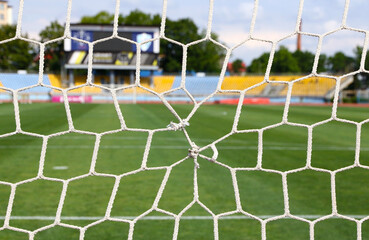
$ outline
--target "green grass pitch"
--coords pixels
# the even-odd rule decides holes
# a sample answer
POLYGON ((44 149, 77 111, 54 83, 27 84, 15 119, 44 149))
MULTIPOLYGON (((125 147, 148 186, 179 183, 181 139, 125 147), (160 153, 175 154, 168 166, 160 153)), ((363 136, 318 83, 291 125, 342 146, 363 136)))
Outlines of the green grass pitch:
MULTIPOLYGON (((62 182, 39 180, 19 185, 16 190, 12 214, 10 226, 30 230, 34 230, 53 223, 62 190, 62 182), (47 217, 41 220, 34 220, 27 218, 34 216, 47 217)), ((114 185, 114 177, 89 176, 69 183, 62 213, 62 222, 83 227, 95 221, 92 217, 103 217, 114 185), (72 220, 66 217, 87 217, 72 220)), ((96 138, 90 135, 70 133, 49 139, 45 156, 44 175, 51 178, 67 179, 89 173, 96 138)), ((314 127, 313 134, 312 167, 333 170, 352 165, 355 159, 356 125, 333 121, 314 127)), ((242 209, 251 214, 262 217, 278 216, 284 213, 284 205, 281 174, 262 171, 236 171, 242 209)), ((290 211, 293 215, 316 217, 330 214, 332 210, 330 173, 305 170, 287 175, 290 211)), ((303 167, 306 163, 308 128, 284 125, 264 131, 262 163, 263 168, 284 171, 303 167)), ((96 163, 96 172, 117 175, 140 169, 148 136, 148 132, 126 131, 102 136, 96 163)), ((13 183, 36 177, 38 172, 42 143, 41 138, 19 134, 0 139, 0 180, 13 183)), ((110 216, 138 216, 151 208, 165 174, 165 170, 149 170, 126 176, 121 181, 110 216)), ((198 180, 200 201, 216 214, 236 210, 235 195, 230 171, 224 167, 199 158, 198 180)), ((369 215, 369 169, 354 168, 336 174, 336 188, 338 212, 345 215, 355 215, 358 219, 369 215)), ((192 141, 199 146, 205 146, 230 132, 232 128, 236 107, 232 105, 204 105, 194 114, 186 128, 192 141)), ((64 104, 20 104, 21 130, 47 135, 68 130, 68 126, 64 104)), ((177 214, 193 200, 194 161, 190 158, 173 167, 158 207, 177 214)), ((256 167, 258 156, 258 133, 243 133, 230 136, 216 145, 219 152, 218 161, 231 167, 243 168, 256 167)), ((71 110, 75 129, 102 133, 121 127, 113 104, 71 104, 71 110)), ((182 131, 161 131, 154 134, 147 162, 148 167, 170 166, 187 156, 189 145, 182 131)), ((155 104, 122 105, 120 107, 128 128, 163 129, 172 121, 178 122, 163 105, 155 104)), ((238 130, 257 129, 281 122, 284 106, 260 106, 252 105, 243 107, 238 126, 238 130)), ((219 219, 219 239, 261 239, 261 225, 256 219, 219 219)), ((309 223, 289 219, 270 221, 266 225, 267 239, 309 239, 309 223)), ((328 219, 315 224, 315 239, 356 239, 356 223, 348 220, 338 219, 328 219)), ((173 239, 174 220, 157 220, 139 220, 135 225, 133 239, 173 239)), ((178 239, 213 239, 213 220, 208 219, 185 219, 180 221, 178 239)), ((294 123, 313 124, 331 117, 331 106, 290 106, 289 121, 294 123)), ((84 239, 127 239, 129 227, 127 223, 106 221, 87 229, 84 239)), ((35 239, 79 239, 80 230, 58 226, 35 234, 35 239)), ((0 135, 15 131, 13 104, 0 104, 0 135)), ((352 107, 339 107, 337 115, 341 118, 359 122, 369 118, 368 108, 352 107)), ((360 163, 369 167, 369 123, 362 125, 360 163)), ((10 193, 10 186, 0 184, 0 226, 3 225, 10 193)), ((3 229, 0 233, 0 239, 29 239, 27 234, 3 229)), ((211 216, 196 203, 183 216, 211 216)), ((172 105, 183 119, 191 112, 192 105, 172 105)), ((369 239, 369 220, 362 224, 363 239, 369 239)), ((213 151, 209 149, 201 154, 211 157, 213 151)), ((156 211, 148 216, 165 216, 156 211)))

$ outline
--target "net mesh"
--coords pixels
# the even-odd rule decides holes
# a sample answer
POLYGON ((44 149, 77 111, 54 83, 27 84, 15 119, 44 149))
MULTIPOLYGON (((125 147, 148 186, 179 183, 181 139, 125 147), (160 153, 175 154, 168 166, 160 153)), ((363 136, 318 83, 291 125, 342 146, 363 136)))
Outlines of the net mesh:
MULTIPOLYGON (((337 109, 341 79, 363 72, 368 72, 364 69, 369 35, 365 30, 352 28, 346 25, 346 20, 350 1, 346 0, 345 9, 342 16, 341 27, 330 32, 321 35, 299 31, 304 0, 300 0, 295 31, 279 40, 273 41, 255 38, 253 34, 259 1, 255 0, 250 30, 248 38, 236 46, 230 48, 211 38, 214 0, 210 0, 207 30, 205 38, 186 44, 181 43, 166 37, 165 30, 168 0, 163 0, 162 18, 159 37, 142 43, 135 43, 137 47, 136 77, 134 85, 123 88, 114 89, 94 84, 92 80, 92 69, 94 42, 87 42, 70 36, 70 18, 72 7, 72 0, 68 0, 68 11, 65 28, 65 33, 63 37, 44 43, 27 39, 21 36, 22 15, 24 1, 20 0, 16 37, 0 41, 1 45, 16 38, 38 44, 40 48, 40 57, 39 80, 37 85, 15 90, 0 86, 1 89, 12 93, 15 114, 16 130, 10 133, 1 135, 1 139, 17 134, 22 134, 41 138, 43 141, 37 176, 17 183, 0 182, 0 184, 10 186, 11 190, 3 226, 0 230, 8 229, 29 234, 29 239, 33 239, 37 233, 56 226, 61 226, 80 230, 80 239, 84 239, 85 232, 89 228, 107 220, 128 223, 130 227, 128 239, 132 239, 136 222, 155 210, 171 217, 175 220, 173 238, 177 240, 181 218, 194 204, 198 204, 211 215, 214 223, 214 238, 219 240, 218 222, 220 218, 238 214, 257 220, 261 225, 261 238, 266 240, 266 226, 268 222, 286 218, 293 219, 308 223, 310 227, 310 239, 314 239, 314 231, 316 223, 331 218, 341 218, 354 222, 357 227, 357 239, 362 239, 362 224, 369 216, 359 219, 339 213, 337 209, 336 184, 336 174, 353 168, 369 169, 369 167, 360 163, 360 143, 362 126, 369 121, 356 122, 337 117, 337 109), (312 71, 308 76, 292 81, 279 81, 280 85, 285 83, 288 87, 282 122, 258 129, 239 130, 238 125, 242 109, 244 97, 247 92, 261 84, 270 82, 269 75, 277 45, 282 40, 299 34, 315 37, 319 40, 312 71), (14 201, 18 187, 23 184, 35 181, 41 179, 59 182, 64 184, 53 224, 31 231, 11 226, 10 223, 14 201), (67 115, 69 130, 49 135, 43 135, 24 131, 21 125, 19 105, 20 92, 37 86, 41 86, 61 91, 65 99, 64 104, 67 115), (105 216, 90 224, 83 227, 62 223, 61 216, 68 188, 71 181, 88 177, 89 176, 97 176, 113 178, 115 182, 106 211, 105 216), (182 80, 179 87, 163 93, 157 93, 140 85, 140 64, 141 44, 160 39, 166 40, 183 47, 183 63, 182 80), (89 46, 87 81, 84 85, 63 89, 43 84, 44 55, 45 45, 67 38, 85 43, 89 46), (96 137, 89 173, 65 180, 44 176, 45 155, 48 147, 48 142, 51 138, 63 135, 68 133, 76 133, 90 135, 96 137), (68 91, 86 86, 91 86, 103 89, 111 93, 116 111, 119 117, 121 128, 117 130, 101 133, 82 131, 75 128, 68 99, 68 91), (313 144, 313 128, 331 121, 336 121, 356 125, 356 136, 355 161, 352 165, 335 170, 330 170, 313 167, 311 163, 313 144), (330 174, 331 208, 331 213, 313 220, 290 213, 289 194, 287 179, 289 174, 300 172, 308 169, 330 174), (284 203, 284 214, 262 218, 245 211, 241 203, 239 187, 236 176, 239 171, 259 171, 275 173, 280 175, 282 180, 284 203), (309 77, 328 77, 335 81, 335 89, 331 114, 330 118, 311 125, 289 122, 289 112, 292 89, 295 83, 309 77), (139 169, 120 175, 99 173, 95 169, 101 138, 105 135, 124 131, 143 132, 149 133, 141 165, 139 169), (198 147, 196 143, 186 131, 186 127, 191 124, 191 118, 204 103, 215 95, 221 93, 236 93, 240 94, 232 129, 228 134, 203 147, 198 147), (263 135, 266 130, 278 127, 283 125, 288 125, 308 129, 307 155, 305 167, 284 171, 263 168, 263 135), (187 48, 205 41, 210 41, 226 50, 225 63, 220 74, 217 89, 211 94, 201 101, 197 102, 186 89, 186 68, 187 48), (243 90, 225 90, 221 89, 226 70, 226 64, 235 49, 250 40, 270 43, 272 47, 268 64, 263 82, 243 90), (323 37, 341 30, 345 30, 365 33, 365 42, 361 58, 360 69, 340 77, 318 74, 317 69, 323 37), (146 171, 164 169, 166 172, 151 208, 133 219, 113 218, 111 213, 120 183, 124 177, 146 171), (170 122, 166 129, 134 129, 127 126, 117 99, 117 92, 123 89, 139 87, 157 96, 176 118, 177 122, 170 122), (216 214, 201 202, 201 196, 198 189, 198 170, 200 166, 197 160, 200 157, 229 170, 231 174, 236 204, 236 209, 233 211, 216 214), (173 213, 159 208, 158 205, 173 168, 186 160, 193 160, 193 201, 189 204, 178 214, 173 213), (231 167, 224 163, 217 161, 218 153, 216 145, 234 134, 252 132, 258 134, 258 147, 257 166, 248 168, 231 167), (168 166, 154 167, 147 167, 147 161, 154 133, 164 130, 171 131, 183 131, 186 139, 191 147, 188 152, 188 156, 168 166), (167 101, 164 95, 178 90, 184 91, 193 100, 194 108, 184 120, 167 101), (202 153, 211 148, 213 156, 207 156, 202 153)), ((124 41, 131 41, 118 36, 117 30, 120 5, 120 1, 116 0, 114 27, 112 36, 101 41, 118 38, 124 41)))

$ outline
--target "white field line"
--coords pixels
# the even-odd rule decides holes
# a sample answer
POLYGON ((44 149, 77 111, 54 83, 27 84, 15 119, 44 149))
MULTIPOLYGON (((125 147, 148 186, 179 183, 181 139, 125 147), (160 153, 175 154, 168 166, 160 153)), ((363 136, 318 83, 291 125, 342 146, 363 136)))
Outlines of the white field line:
MULTIPOLYGON (((146 145, 146 143, 147 137, 143 137, 123 136, 112 136, 106 135, 102 137, 102 139, 106 139, 129 140, 144 140, 146 145)), ((305 143, 287 142, 265 141, 262 142, 266 144, 277 146, 283 146, 287 145, 292 146, 305 146, 305 143)), ((176 137, 154 137, 155 140, 158 141, 183 142, 188 142, 186 138, 176 137)), ((250 143, 254 143, 256 141, 237 139, 226 139, 222 141, 229 143, 227 144, 233 143, 237 143, 245 145, 250 145, 250 143)), ((92 140, 96 138, 93 136, 86 135, 78 136, 67 136, 63 135, 61 139, 73 139, 92 140)), ((196 142, 203 142, 207 143, 212 142, 216 139, 204 138, 193 138, 192 140, 196 142)), ((17 136, 16 139, 30 139, 30 137, 17 136)), ((5 138, 0 138, 0 141, 7 139, 5 138)))
POLYGON ((53 169, 56 170, 67 170, 68 168, 68 166, 54 166, 53 169))
MULTIPOLYGON (((315 146, 312 151, 354 151, 356 147, 349 147, 327 146, 315 146)), ((53 149, 92 149, 95 147, 92 145, 50 145, 46 148, 53 149)), ((100 145, 99 148, 102 149, 144 149, 146 146, 134 145, 125 145, 100 145)), ((305 146, 298 147, 278 146, 263 146, 263 150, 279 150, 302 151, 306 151, 307 147, 305 146)), ((0 145, 0 149, 40 149, 42 145, 0 145)), ((256 150, 259 148, 256 146, 217 146, 217 149, 224 150, 256 150)), ((156 146, 154 144, 150 149, 188 149, 190 146, 182 145, 167 145, 169 146, 161 145, 156 146)), ((369 151, 369 148, 360 148, 361 151, 369 151)))
MULTIPOLYGON (((11 216, 10 220, 55 220, 55 216, 11 216)), ((72 220, 79 221, 83 220, 92 221, 103 219, 105 217, 91 216, 65 216, 60 218, 63 220, 72 220)), ((182 216, 180 220, 213 220, 213 216, 182 216)), ((147 216, 140 219, 141 220, 174 220, 174 217, 168 216, 147 216)), ((222 220, 247 219, 252 219, 251 217, 245 216, 225 216, 218 219, 222 220)), ((317 219, 328 215, 294 215, 294 216, 306 219, 317 219)), ((123 219, 128 220, 132 220, 138 217, 134 216, 112 216, 112 218, 123 219)), ((361 219, 366 217, 369 215, 345 215, 345 216, 357 219, 361 219)), ((262 215, 258 218, 266 219, 276 217, 280 215, 262 215)), ((6 217, 0 217, 0 220, 4 220, 6 217)), ((333 218, 340 218, 335 216, 333 218)))

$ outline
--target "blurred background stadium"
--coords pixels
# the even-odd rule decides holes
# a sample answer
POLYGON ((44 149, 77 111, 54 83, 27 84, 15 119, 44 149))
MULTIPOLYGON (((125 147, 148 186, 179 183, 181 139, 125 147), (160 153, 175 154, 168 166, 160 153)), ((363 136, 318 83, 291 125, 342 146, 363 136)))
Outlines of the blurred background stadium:
MULTIPOLYGON (((152 14, 136 9, 124 16, 120 14, 118 22, 118 35, 120 39, 107 39, 112 33, 114 15, 107 11, 100 11, 93 15, 81 15, 80 22, 70 25, 71 36, 75 39, 58 40, 45 45, 43 85, 59 88, 75 87, 86 83, 87 78, 90 74, 95 87, 87 87, 75 88, 68 93, 72 102, 105 102, 109 99, 104 89, 97 86, 118 88, 123 90, 117 92, 119 101, 156 102, 143 88, 126 88, 136 82, 136 66, 140 67, 139 83, 145 88, 160 93, 178 88, 182 80, 182 47, 176 43, 162 39, 148 42, 141 47, 141 63, 136 64, 136 45, 128 41, 144 42, 159 36, 161 19, 160 14, 152 14), (93 53, 91 74, 87 72, 89 55, 93 53), (93 52, 89 51, 87 42, 92 42, 105 39, 95 44, 93 52)), ((326 103, 332 101, 336 80, 324 76, 339 76, 359 70, 365 35, 344 30, 325 35, 315 76, 311 74, 315 56, 314 45, 316 38, 303 34, 297 34, 278 42, 270 76, 264 76, 272 46, 270 42, 248 41, 233 50, 230 62, 225 63, 226 49, 207 41, 189 47, 185 73, 186 79, 186 88, 198 100, 207 96, 215 90, 218 82, 222 81, 222 90, 241 90, 251 88, 246 94, 246 101, 257 103, 284 103, 288 84, 265 84, 252 88, 267 78, 272 81, 288 81, 301 80, 294 84, 291 103, 326 103), (339 39, 355 39, 343 47, 339 39), (225 71, 224 79, 218 78, 223 67, 225 71)), ((37 84, 40 80, 38 75, 39 65, 39 46, 31 42, 15 40, 1 44, 1 51, 4 57, 0 64, 1 71, 0 86, 11 89, 20 89, 37 84)), ((340 86, 340 102, 368 103, 368 74, 362 72, 342 78, 340 86)), ((200 39, 204 36, 205 31, 190 18, 167 19, 166 36, 181 43, 186 43, 200 39)), ((35 87, 19 93, 27 102, 54 101, 61 101, 61 92, 48 88, 35 87)), ((34 37, 44 42, 64 36, 64 24, 55 20, 47 25, 34 37)), ((2 1, 4 10, 0 39, 6 39, 15 34, 16 26, 12 25, 13 9, 7 1, 2 1)), ((174 91, 167 95, 169 101, 184 102, 191 101, 183 91, 174 91)), ((226 96, 215 96, 208 102, 221 102, 235 97, 230 94, 226 96)), ((10 92, 2 91, 0 102, 11 102, 10 92)), ((213 31, 212 38, 221 42, 223 38, 213 31)), ((306 28, 312 27, 311 20, 307 15, 306 28)), ((300 30, 304 31, 305 21, 300 23, 300 30)), ((29 37, 25 31, 24 37, 29 37)), ((369 64, 366 60, 365 67, 369 64)))
POLYGON ((356 239, 360 229, 362 239, 369 239, 369 172, 369 82, 367 50, 369 25, 363 19, 367 14, 361 1, 351 1, 350 10, 346 15, 348 27, 342 27, 345 1, 335 1, 336 9, 325 2, 305 0, 301 21, 296 24, 299 1, 281 0, 261 0, 252 40, 248 35, 255 1, 215 1, 211 35, 213 41, 206 39, 188 47, 181 46, 204 38, 207 33, 208 1, 168 1, 165 36, 158 39, 162 26, 162 1, 122 1, 114 26, 115 1, 73 1, 70 28, 65 28, 67 1, 34 0, 16 1, 0 1, 0 239, 125 239, 134 225, 133 239, 172 239, 175 227, 174 215, 182 214, 179 226, 179 239, 214 239, 262 239, 263 220, 269 219, 265 226, 267 239, 311 239, 312 234, 317 239, 356 239), (295 169, 287 175, 289 212, 298 219, 286 215, 282 174, 295 169), (195 163, 188 155, 193 143, 204 149, 195 163), (20 3, 24 3, 21 23, 14 17, 20 3), (218 159, 213 159, 214 147, 218 148, 218 159), (336 206, 342 217, 332 216, 336 206), (199 201, 194 198, 198 182, 199 201), (215 228, 214 214, 220 217, 215 228), (142 43, 139 54, 135 42, 142 43), (117 181, 116 197, 112 192, 117 181), (118 35, 111 36, 116 26, 118 35), (108 211, 110 199, 115 200, 108 211), (178 125, 188 122, 184 129, 178 125), (163 195, 158 198, 162 184, 163 195), (143 214, 143 218, 130 222, 143 214), (194 180, 195 171, 199 178, 194 180))

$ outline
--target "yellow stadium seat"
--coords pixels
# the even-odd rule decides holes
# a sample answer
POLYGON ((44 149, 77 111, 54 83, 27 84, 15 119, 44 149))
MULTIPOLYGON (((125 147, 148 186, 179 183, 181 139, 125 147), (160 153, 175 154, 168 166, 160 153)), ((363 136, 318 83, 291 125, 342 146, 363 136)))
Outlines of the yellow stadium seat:
POLYGON ((171 89, 175 79, 175 76, 156 76, 154 77, 153 78, 153 83, 154 87, 153 90, 158 93, 161 93, 167 91, 171 89))
POLYGON ((56 87, 61 88, 62 86, 61 76, 60 75, 52 74, 48 74, 49 79, 52 86, 56 87))
MULTIPOLYGON (((0 92, 7 92, 5 90, 1 89, 0 88, 0 92)), ((0 80, 0 87, 4 87, 2 83, 1 82, 0 80)))
MULTIPOLYGON (((335 86, 335 82, 333 79, 317 77, 311 77, 294 83, 293 87, 292 96, 323 96, 331 89, 335 86)), ((222 85, 222 90, 243 90, 251 87, 260 83, 264 80, 264 76, 230 76, 224 78, 222 85)), ((305 76, 291 75, 286 76, 270 76, 270 81, 281 81, 288 82, 302 78, 305 76)), ((256 96, 261 94, 267 85, 268 84, 264 84, 257 87, 251 89, 246 92, 246 95, 256 96)), ((287 84, 280 93, 281 96, 285 96, 287 93, 287 84)))
MULTIPOLYGON (((251 87, 256 85, 260 83, 264 80, 264 76, 227 76, 229 77, 225 77, 221 87, 222 90, 243 90, 251 87)), ((261 94, 261 93, 265 87, 265 84, 264 84, 257 87, 251 89, 246 92, 246 95, 257 95, 261 94)))
MULTIPOLYGON (((292 96, 322 96, 326 95, 328 91, 332 89, 335 85, 335 81, 334 79, 318 77, 312 77, 310 78, 304 79, 293 84, 292 92, 292 96)), ((284 89, 284 90, 280 92, 280 95, 286 95, 287 93, 287 88, 284 89)))

